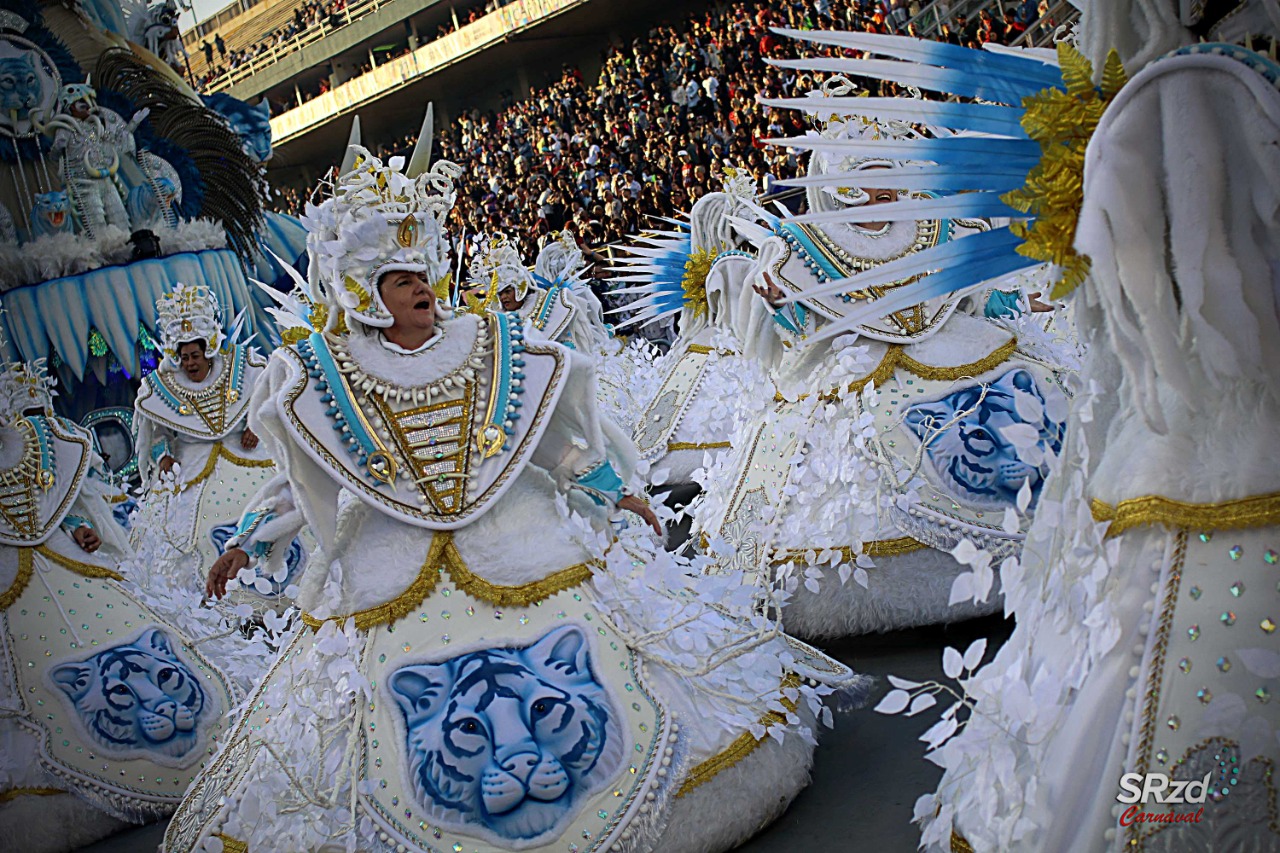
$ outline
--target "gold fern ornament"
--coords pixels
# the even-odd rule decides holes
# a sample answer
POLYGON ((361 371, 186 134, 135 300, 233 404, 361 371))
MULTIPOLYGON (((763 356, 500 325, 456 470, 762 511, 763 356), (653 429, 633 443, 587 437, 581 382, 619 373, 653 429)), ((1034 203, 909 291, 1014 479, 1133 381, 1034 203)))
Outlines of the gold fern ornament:
POLYGON ((718 246, 697 250, 689 255, 684 268, 685 272, 681 280, 684 305, 690 309, 694 317, 699 318, 707 314, 709 305, 706 290, 706 282, 711 267, 721 250, 718 246))
POLYGON ((1090 259, 1073 248, 1083 197, 1084 152, 1104 112, 1128 80, 1116 51, 1111 49, 1105 61, 1100 85, 1093 85, 1093 64, 1071 44, 1058 42, 1058 58, 1066 90, 1047 89, 1023 99, 1024 115, 1020 123, 1030 138, 1041 144, 1041 158, 1028 174, 1024 186, 1000 197, 1008 206, 1034 217, 1030 222, 1013 222, 1009 229, 1025 241, 1016 251, 1033 259, 1054 264, 1061 271, 1049 295, 1059 300, 1080 285, 1090 268, 1090 259))

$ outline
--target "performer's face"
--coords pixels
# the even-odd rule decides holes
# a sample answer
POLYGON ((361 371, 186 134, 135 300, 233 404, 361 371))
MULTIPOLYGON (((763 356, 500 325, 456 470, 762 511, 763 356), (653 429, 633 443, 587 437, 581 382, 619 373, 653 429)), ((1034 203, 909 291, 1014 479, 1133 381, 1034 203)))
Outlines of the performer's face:
POLYGON ((383 275, 379 282, 379 292, 385 305, 393 318, 393 328, 402 331, 426 332, 428 337, 433 333, 436 316, 436 299, 433 289, 423 273, 409 271, 392 271, 383 275))
POLYGON ((523 300, 518 299, 515 288, 510 287, 503 290, 498 294, 501 305, 504 311, 515 311, 519 309, 523 303, 523 300))
POLYGON ((82 120, 88 117, 92 108, 88 100, 82 99, 76 101, 71 104, 69 109, 72 116, 78 120, 82 120))
POLYGON ((194 341, 181 344, 179 348, 179 365, 187 377, 194 382, 201 382, 208 376, 211 365, 211 359, 205 355, 206 342, 202 341, 194 341))
MULTIPOLYGON (((898 200, 898 194, 896 190, 884 188, 863 189, 867 195, 868 199, 863 206, 866 207, 893 202, 898 200)), ((866 222, 861 225, 868 230, 878 230, 884 227, 888 222, 866 222)))

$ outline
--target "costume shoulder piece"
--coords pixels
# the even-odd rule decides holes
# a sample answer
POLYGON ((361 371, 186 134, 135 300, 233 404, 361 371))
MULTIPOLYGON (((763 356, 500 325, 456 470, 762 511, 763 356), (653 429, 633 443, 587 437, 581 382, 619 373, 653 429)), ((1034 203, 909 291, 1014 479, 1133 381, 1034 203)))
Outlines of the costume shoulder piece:
POLYGON ((540 291, 534 304, 534 308, 528 322, 552 340, 558 340, 566 334, 571 323, 578 311, 566 286, 557 284, 547 291, 540 291))
POLYGON ((357 335, 342 340, 316 333, 280 354, 294 369, 278 400, 284 422, 307 452, 336 480, 376 508, 403 521, 433 530, 459 529, 483 514, 509 487, 535 450, 568 376, 568 354, 557 344, 528 342, 518 316, 506 313, 479 317, 466 315, 440 325, 442 338, 425 351, 414 354, 390 353, 373 336, 357 335))
POLYGON ((245 345, 236 345, 214 357, 209 376, 197 386, 177 371, 161 369, 152 372, 144 378, 136 406, 141 414, 162 425, 195 438, 215 441, 223 438, 237 427, 245 415, 253 386, 265 366, 265 359, 245 345))
POLYGON ((40 415, 18 418, 13 424, 0 430, 0 544, 27 547, 42 544, 60 524, 78 495, 89 464, 92 439, 80 429, 64 419, 40 415))

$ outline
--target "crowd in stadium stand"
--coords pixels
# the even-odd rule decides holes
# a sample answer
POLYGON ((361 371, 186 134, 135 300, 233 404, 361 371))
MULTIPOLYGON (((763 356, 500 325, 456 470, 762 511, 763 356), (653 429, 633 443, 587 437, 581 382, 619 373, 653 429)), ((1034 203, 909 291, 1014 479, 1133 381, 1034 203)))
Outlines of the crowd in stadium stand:
MULTIPOLYGON (((566 66, 558 81, 496 111, 472 110, 437 132, 437 155, 466 166, 449 229, 456 237, 499 231, 521 238, 526 255, 531 257, 539 236, 569 226, 591 247, 613 242, 647 227, 652 216, 672 216, 687 209, 703 194, 718 187, 716 177, 726 165, 749 170, 762 193, 773 191, 775 182, 795 175, 799 166, 793 154, 764 144, 762 139, 804 133, 793 113, 759 107, 755 98, 797 95, 816 86, 809 76, 767 65, 765 59, 793 55, 794 45, 770 32, 770 26, 833 27, 871 32, 912 32, 906 3, 859 0, 769 0, 765 2, 735 2, 692 15, 678 26, 658 26, 642 37, 607 49, 599 79, 590 86, 576 69, 566 66)), ((966 46, 1013 41, 1043 16, 1048 3, 1028 0, 999 17, 984 11, 971 21, 959 16, 938 28, 938 37, 966 46)), ((302 194, 283 188, 277 199, 280 209, 297 213, 302 194)), ((382 154, 408 154, 416 139, 409 137, 379 148, 382 154)))

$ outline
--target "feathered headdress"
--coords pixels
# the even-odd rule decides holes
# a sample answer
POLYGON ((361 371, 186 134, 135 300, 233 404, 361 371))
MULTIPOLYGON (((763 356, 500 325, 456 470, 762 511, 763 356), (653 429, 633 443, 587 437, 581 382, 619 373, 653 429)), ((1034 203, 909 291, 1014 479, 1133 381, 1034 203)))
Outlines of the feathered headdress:
POLYGON ((389 271, 408 271, 424 273, 437 283, 449 274, 449 247, 442 223, 455 201, 454 182, 462 169, 449 161, 438 161, 427 171, 412 179, 404 173, 404 157, 393 157, 385 164, 361 146, 351 146, 356 155, 354 168, 339 178, 332 197, 317 207, 309 205, 302 220, 309 232, 307 242, 310 260, 307 288, 311 303, 328 306, 326 327, 332 332, 341 317, 368 327, 389 328, 394 322, 378 291, 379 278, 389 271))
POLYGON ((179 362, 179 350, 182 344, 203 340, 205 344, 204 354, 211 358, 217 353, 223 342, 221 310, 217 299, 205 285, 186 285, 179 283, 173 290, 160 298, 156 304, 157 317, 156 324, 162 351, 171 366, 177 367, 179 362))

